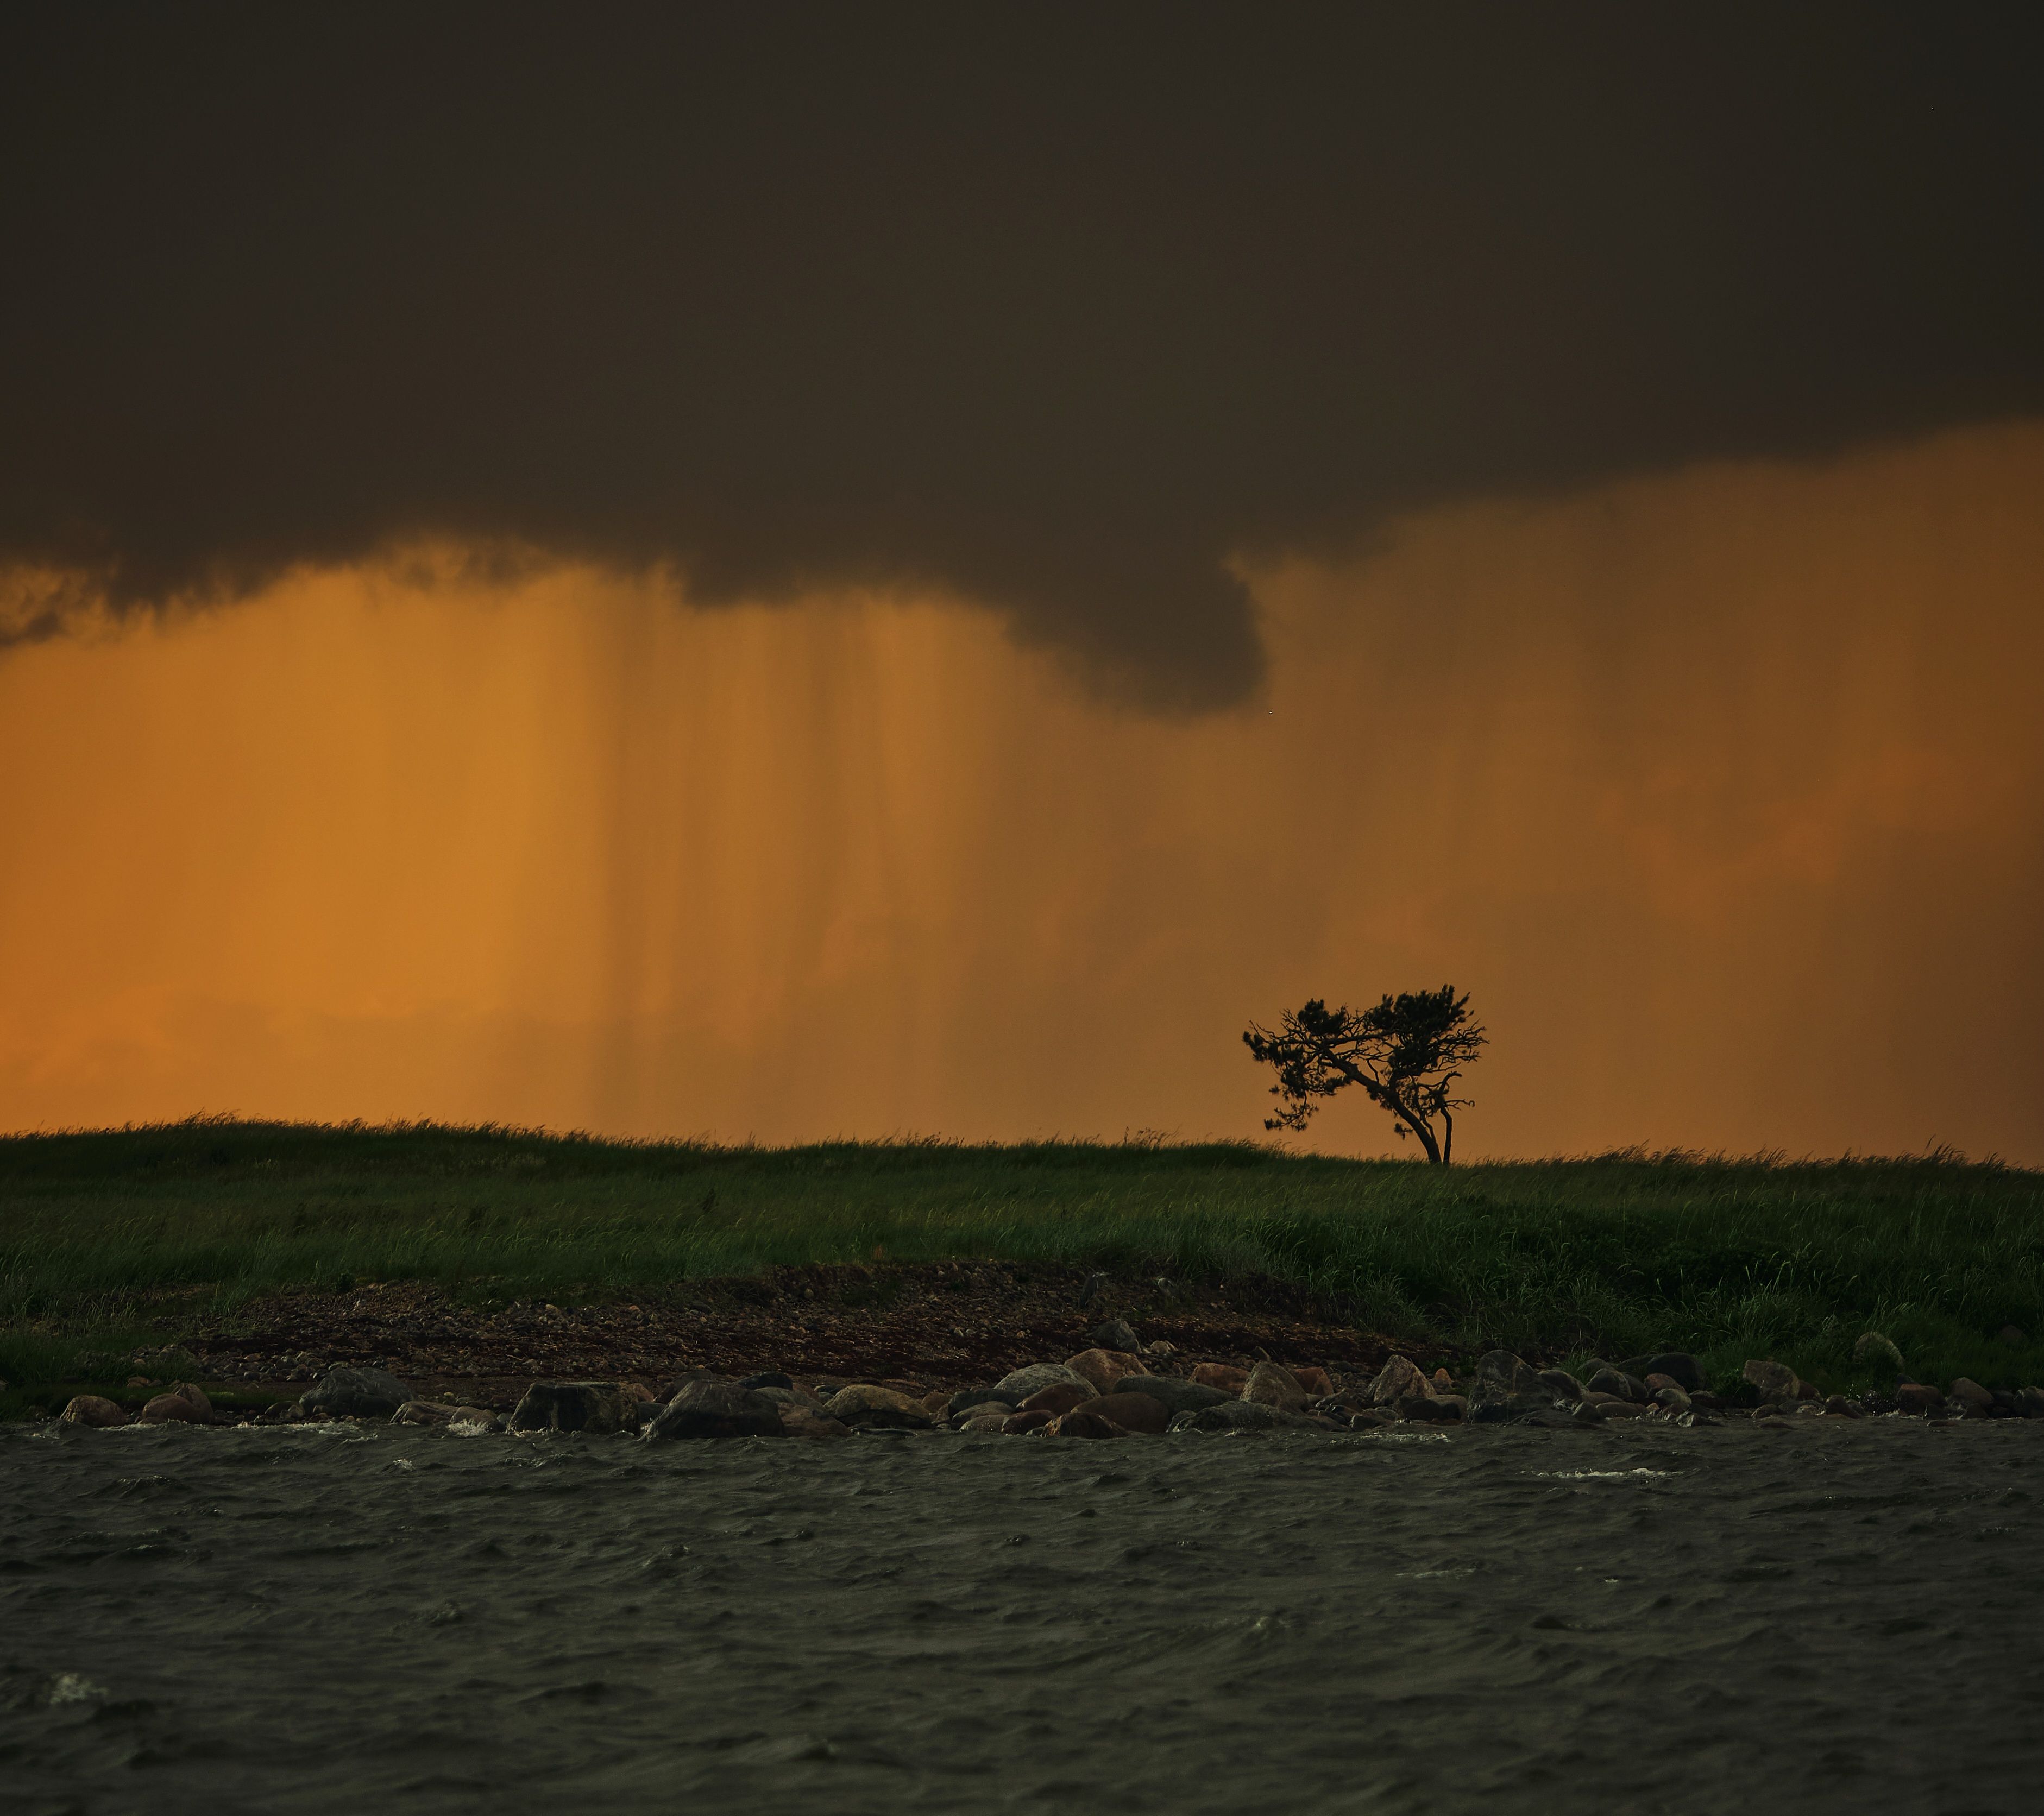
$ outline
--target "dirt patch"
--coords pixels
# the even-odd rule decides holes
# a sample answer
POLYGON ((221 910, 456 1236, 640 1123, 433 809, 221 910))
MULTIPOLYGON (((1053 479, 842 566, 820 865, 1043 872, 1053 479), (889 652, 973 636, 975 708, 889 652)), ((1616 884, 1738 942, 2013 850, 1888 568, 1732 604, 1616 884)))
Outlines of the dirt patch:
POLYGON ((187 1333, 183 1339, 209 1379, 274 1388, 310 1382, 334 1365, 382 1366, 421 1387, 505 1400, 535 1377, 640 1380, 659 1391, 685 1369, 706 1367, 728 1375, 778 1369, 799 1377, 910 1381, 931 1389, 984 1383, 1027 1362, 1060 1359, 1089 1346, 1088 1332, 1109 1317, 1127 1318, 1145 1342, 1174 1345, 1174 1369, 1208 1360, 1245 1365, 1262 1356, 1347 1375, 1380 1366, 1389 1347, 1287 1283, 1257 1280, 1220 1289, 1160 1279, 1117 1278, 1057 1264, 884 1264, 782 1269, 759 1277, 697 1280, 629 1303, 467 1303, 432 1285, 407 1281, 364 1284, 340 1293, 299 1289, 248 1303, 229 1323, 187 1333))

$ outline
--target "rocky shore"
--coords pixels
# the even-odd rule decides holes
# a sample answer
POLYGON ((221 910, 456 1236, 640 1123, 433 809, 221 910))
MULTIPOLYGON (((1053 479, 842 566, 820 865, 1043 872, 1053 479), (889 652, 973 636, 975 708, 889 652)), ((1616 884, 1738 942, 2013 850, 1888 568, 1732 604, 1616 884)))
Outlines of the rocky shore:
POLYGON ((131 1410, 103 1396, 76 1395, 60 1415, 71 1425, 282 1423, 339 1419, 385 1420, 477 1434, 634 1435, 648 1442, 749 1437, 842 1440, 858 1434, 933 1432, 1106 1440, 1179 1432, 1372 1432, 1396 1427, 1502 1424, 1700 1426, 1739 1419, 1782 1430, 1801 1422, 1900 1415, 1937 1420, 2044 1418, 2044 1389, 1990 1390, 1963 1377, 1943 1388, 1902 1380, 1890 1396, 1825 1396, 1771 1358, 1747 1361, 1736 1396, 1712 1392, 1696 1357, 1678 1351, 1598 1364, 1579 1376, 1494 1350, 1458 1375, 1393 1352, 1376 1368, 1354 1371, 1262 1357, 1236 1363, 1189 1358, 1166 1336, 1143 1337, 1119 1318, 1087 1332, 1086 1346, 1058 1360, 1030 1360, 978 1384, 957 1387, 902 1377, 848 1380, 815 1371, 687 1369, 659 1393, 632 1379, 532 1380, 509 1404, 475 1404, 449 1391, 432 1398, 385 1368, 334 1365, 299 1397, 249 1415, 221 1411, 198 1384, 178 1381, 131 1410))

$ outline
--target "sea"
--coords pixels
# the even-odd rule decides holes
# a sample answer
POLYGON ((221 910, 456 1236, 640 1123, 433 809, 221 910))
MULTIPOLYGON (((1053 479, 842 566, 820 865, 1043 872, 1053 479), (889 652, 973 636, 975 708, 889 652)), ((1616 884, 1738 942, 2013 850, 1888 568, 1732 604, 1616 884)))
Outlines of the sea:
POLYGON ((1818 1812, 2029 1816, 2044 1808, 2044 1421, 1941 1424, 1895 1418, 1713 1426, 1200 1434, 1097 1442, 937 1434, 647 1445, 625 1437, 469 1435, 394 1426, 0 1429, 0 1811, 418 1816, 441 1812, 1818 1812))

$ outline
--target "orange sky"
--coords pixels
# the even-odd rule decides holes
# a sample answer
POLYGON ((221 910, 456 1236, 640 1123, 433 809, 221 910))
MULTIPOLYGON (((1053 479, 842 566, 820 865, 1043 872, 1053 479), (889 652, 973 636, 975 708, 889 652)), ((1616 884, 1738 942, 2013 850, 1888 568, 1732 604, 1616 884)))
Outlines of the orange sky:
MULTIPOLYGON (((862 597, 695 612, 657 585, 571 569, 492 584, 443 552, 377 569, 303 572, 240 608, 17 648, 0 672, 0 1127, 102 1123, 213 1111, 317 1118, 427 1116, 779 1140, 839 1135, 1258 1134, 1266 1099, 1237 1033, 1309 994, 1353 1000, 1450 981, 1470 989, 1494 1038, 1457 1135, 1462 1154, 1531 1154, 1629 1144, 1904 1152, 1934 1140, 2044 1163, 2044 425, 2018 425, 1854 454, 1827 466, 1720 465, 1552 500, 1468 505, 1407 520, 1347 566, 1282 566, 1251 574, 1271 658, 1268 687, 1241 709, 1176 720, 1101 701, 1055 658, 1017 649, 993 616, 934 600, 862 597)), ((1366 1153, 1393 1146, 1377 1114, 1343 1102, 1312 1126, 1316 1146, 1366 1153)))

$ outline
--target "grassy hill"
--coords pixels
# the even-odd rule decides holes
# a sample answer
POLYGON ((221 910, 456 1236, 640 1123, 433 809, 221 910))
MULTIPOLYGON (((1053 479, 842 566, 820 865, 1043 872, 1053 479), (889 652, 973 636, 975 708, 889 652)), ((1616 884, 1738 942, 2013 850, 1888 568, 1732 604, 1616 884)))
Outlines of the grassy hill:
POLYGON ((782 1149, 613 1142, 496 1128, 326 1127, 205 1120, 128 1130, 0 1138, 0 1374, 20 1381, 60 1367, 63 1348, 98 1330, 155 1326, 173 1304, 217 1317, 270 1287, 419 1277, 467 1293, 591 1301, 782 1262, 1039 1257, 1214 1283, 1266 1275, 1312 1287, 1334 1318, 1396 1338, 1470 1351, 1495 1345, 1561 1353, 1623 1355, 1675 1346, 1725 1361, 1772 1354, 1830 1385, 1877 1378, 1852 1360, 1854 1340, 1872 1329, 1899 1345, 1912 1376, 2011 1385, 2044 1376, 2044 1173, 1946 1158, 1806 1162, 1637 1154, 1452 1168, 1296 1156, 1254 1145, 836 1143, 782 1149))

